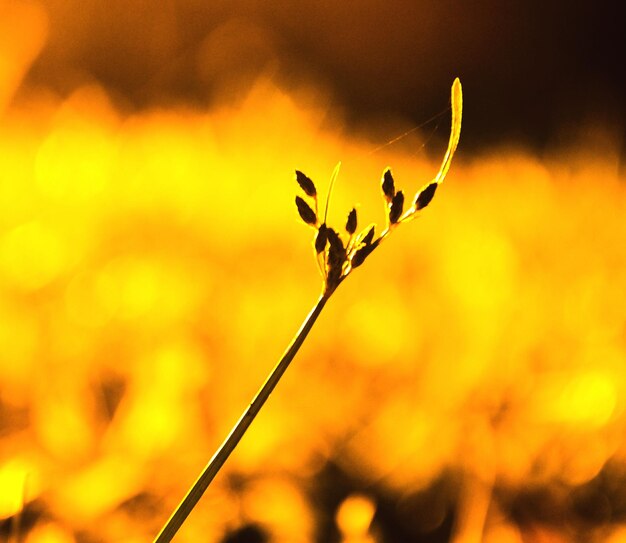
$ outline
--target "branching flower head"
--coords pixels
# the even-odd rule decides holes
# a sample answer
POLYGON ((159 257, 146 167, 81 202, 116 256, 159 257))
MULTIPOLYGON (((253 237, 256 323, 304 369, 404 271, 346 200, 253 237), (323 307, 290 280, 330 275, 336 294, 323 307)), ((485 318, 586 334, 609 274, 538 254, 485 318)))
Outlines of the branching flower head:
MULTIPOLYGON (((357 235, 358 225, 357 212, 355 208, 349 211, 342 234, 325 224, 329 202, 327 197, 324 219, 319 221, 317 191, 312 180, 300 171, 296 171, 296 179, 305 196, 296 196, 296 204, 300 217, 306 224, 315 229, 314 250, 324 281, 324 291, 289 345, 287 349, 224 442, 187 493, 155 539, 154 543, 170 543, 173 538, 247 430, 302 345, 329 298, 338 286, 356 267, 360 266, 376 247, 401 223, 411 219, 430 203, 438 186, 446 176, 459 140, 462 109, 462 94, 460 81, 456 79, 452 87, 452 126, 449 144, 440 169, 433 180, 418 192, 411 206, 405 210, 405 199, 403 191, 397 191, 391 171, 387 168, 383 174, 381 187, 387 213, 387 226, 377 237, 374 224, 364 228, 357 235)), ((336 166, 330 186, 339 172, 336 166)))
POLYGON ((330 296, 343 280, 368 257, 399 224, 413 220, 432 200, 438 187, 446 177, 459 141, 462 116, 462 88, 458 77, 452 85, 451 96, 452 121, 450 137, 447 149, 438 172, 431 182, 418 191, 410 207, 405 209, 405 196, 403 190, 396 190, 395 181, 389 167, 382 173, 381 190, 386 209, 387 219, 385 229, 376 236, 376 227, 372 223, 357 234, 358 221, 356 207, 351 210, 340 233, 319 219, 317 193, 315 185, 309 177, 300 171, 296 171, 296 179, 305 196, 296 196, 296 205, 301 219, 316 231, 314 239, 314 247, 317 262, 324 281, 324 296, 330 296))

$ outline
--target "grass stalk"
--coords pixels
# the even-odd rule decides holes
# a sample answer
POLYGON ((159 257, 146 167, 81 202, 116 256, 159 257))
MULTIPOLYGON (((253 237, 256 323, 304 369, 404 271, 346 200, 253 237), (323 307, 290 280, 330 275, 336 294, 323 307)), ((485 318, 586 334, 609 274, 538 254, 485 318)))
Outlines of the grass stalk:
POLYGON ((270 395, 302 345, 329 298, 331 294, 322 294, 307 316, 285 352, 225 440, 208 463, 196 481, 185 496, 155 539, 153 543, 169 543, 173 538, 223 465, 235 448, 270 395))
MULTIPOLYGON (((313 181, 301 171, 296 171, 296 180, 305 197, 297 195, 295 201, 301 220, 315 231, 313 246, 316 260, 323 277, 323 292, 283 355, 226 439, 209 462, 156 538, 153 543, 169 543, 173 538, 245 433, 302 345, 326 303, 337 288, 399 225, 415 218, 431 201, 437 188, 444 181, 459 141, 462 115, 462 88, 458 77, 452 85, 451 96, 452 123, 448 147, 439 170, 434 179, 417 193, 412 204, 405 210, 405 192, 396 189, 392 173, 388 167, 384 172, 381 182, 381 189, 387 217, 385 229, 376 237, 374 225, 370 225, 356 235, 358 222, 356 208, 352 208, 342 232, 331 228, 326 223, 330 192, 326 200, 326 206, 323 218, 319 217, 317 190, 313 181)), ((331 188, 337 176, 339 168, 338 164, 331 178, 331 188)))

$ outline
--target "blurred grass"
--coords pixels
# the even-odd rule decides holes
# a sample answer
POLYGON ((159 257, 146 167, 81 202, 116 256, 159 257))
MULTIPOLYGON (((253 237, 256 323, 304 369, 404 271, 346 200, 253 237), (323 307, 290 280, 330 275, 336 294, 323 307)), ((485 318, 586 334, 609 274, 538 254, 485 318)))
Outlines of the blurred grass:
MULTIPOLYGON (((412 194, 437 172, 439 151, 434 140, 418 153, 422 140, 414 134, 400 144, 369 155, 377 143, 341 133, 332 108, 316 95, 289 94, 263 78, 240 103, 208 112, 183 107, 126 114, 98 84, 84 85, 62 100, 34 88, 5 103, 0 136, 0 519, 16 515, 25 496, 24 537, 28 543, 79 541, 149 541, 254 393, 319 292, 319 276, 311 257, 310 235, 293 210, 293 169, 302 169, 323 188, 337 160, 343 163, 329 219, 337 223, 356 201, 362 221, 384 222, 377 185, 384 166, 392 165, 397 183, 412 194)), ((512 148, 463 160, 462 145, 449 179, 422 219, 402 229, 341 287, 267 407, 181 533, 179 541, 220 540, 243 526, 261 526, 276 541, 314 541, 329 533, 344 541, 392 541, 384 511, 410 509, 414 531, 428 532, 445 525, 451 511, 463 518, 462 491, 488 496, 486 541, 569 541, 580 525, 544 527, 562 517, 560 496, 598 485, 608 509, 585 526, 598 541, 617 542, 623 533, 625 499, 606 486, 606 473, 623 473, 626 340, 626 236, 624 179, 612 149, 590 153, 581 147, 559 157, 540 158, 512 148), (516 513, 514 499, 539 489, 553 497, 553 516, 529 519, 516 513), (454 490, 435 491, 448 498, 423 519, 408 504, 449 477, 454 490)), ((3 78, 3 96, 13 95, 16 79, 3 78)))

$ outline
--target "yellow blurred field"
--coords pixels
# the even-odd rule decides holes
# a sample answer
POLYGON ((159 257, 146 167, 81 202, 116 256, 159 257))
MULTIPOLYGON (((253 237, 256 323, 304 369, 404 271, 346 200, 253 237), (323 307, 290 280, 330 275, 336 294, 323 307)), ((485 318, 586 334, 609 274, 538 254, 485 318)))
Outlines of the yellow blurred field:
MULTIPOLYGON (((385 222, 378 183, 384 167, 391 166, 398 185, 412 194, 435 175, 444 146, 417 133, 372 154, 380 143, 342 130, 337 111, 314 91, 288 92, 262 77, 239 103, 212 109, 172 107, 127 114, 98 83, 80 86, 65 100, 33 88, 11 100, 35 40, 13 64, 0 65, 0 523, 7 539, 19 516, 21 540, 31 543, 150 541, 250 400, 318 296, 321 282, 313 257, 311 231, 296 218, 294 169, 305 171, 324 192, 335 163, 343 161, 328 219, 339 225, 355 203, 362 223, 385 222)), ((601 152, 583 146, 546 158, 513 148, 475 157, 463 152, 462 144, 447 180, 421 219, 403 227, 339 288, 272 398, 180 533, 178 541, 223 541, 242 526, 258 526, 276 542, 313 542, 331 531, 343 542, 384 542, 384 501, 418 534, 432 532, 449 522, 453 541, 543 541, 623 541, 626 497, 615 488, 625 481, 626 305, 626 181, 610 141, 601 152), (560 523, 507 515, 511 497, 544 492, 560 523), (601 506, 589 516, 570 506, 578 491, 588 491, 601 506), (414 504, 425 491, 442 498, 420 509, 414 504)))

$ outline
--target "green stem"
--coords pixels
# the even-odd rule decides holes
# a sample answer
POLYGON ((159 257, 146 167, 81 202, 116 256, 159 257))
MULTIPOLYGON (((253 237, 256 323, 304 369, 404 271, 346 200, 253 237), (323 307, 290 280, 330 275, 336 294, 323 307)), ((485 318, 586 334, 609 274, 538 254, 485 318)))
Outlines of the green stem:
POLYGON ((173 538, 190 513, 196 505, 216 475, 241 439, 256 416, 266 401, 300 348, 329 298, 331 294, 323 294, 306 318, 287 349, 251 402, 231 431, 228 436, 209 462, 153 542, 156 543, 169 543, 173 538))

